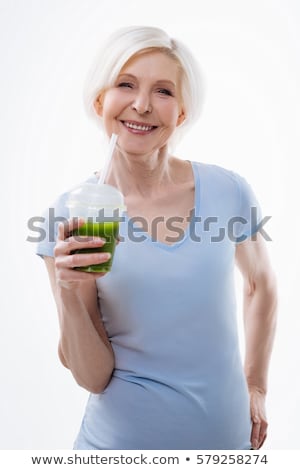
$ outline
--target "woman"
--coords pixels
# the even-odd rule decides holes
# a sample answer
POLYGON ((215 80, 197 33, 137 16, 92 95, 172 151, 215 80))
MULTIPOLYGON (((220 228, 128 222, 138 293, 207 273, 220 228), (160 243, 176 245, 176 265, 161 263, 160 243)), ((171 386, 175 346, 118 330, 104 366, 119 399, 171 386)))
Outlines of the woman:
MULTIPOLYGON (((105 182, 119 189, 124 196, 127 209, 111 272, 105 275, 77 271, 74 267, 106 262, 108 254, 72 254, 76 248, 102 246, 104 242, 97 237, 77 240, 71 233, 78 226, 71 219, 59 226, 56 244, 42 242, 37 252, 44 257, 58 309, 60 328, 59 357, 80 385, 91 392, 80 431, 74 447, 78 449, 245 449, 261 447, 266 437, 265 397, 267 390, 267 374, 275 327, 276 293, 275 282, 258 220, 252 223, 259 209, 251 188, 241 176, 218 166, 199 163, 171 156, 169 149, 175 137, 197 119, 201 103, 201 78, 196 62, 183 44, 170 38, 160 29, 148 27, 132 27, 117 31, 103 48, 87 82, 85 97, 87 109, 102 126, 108 137, 115 133, 118 139, 111 166, 105 182), (242 368, 238 341, 234 292, 234 266, 236 262, 244 278, 245 364, 242 368), (140 238, 130 236, 130 227, 140 233, 140 238)), ((54 214, 67 217, 66 193, 57 200, 54 214)), ((97 184, 99 173, 88 180, 97 184)))

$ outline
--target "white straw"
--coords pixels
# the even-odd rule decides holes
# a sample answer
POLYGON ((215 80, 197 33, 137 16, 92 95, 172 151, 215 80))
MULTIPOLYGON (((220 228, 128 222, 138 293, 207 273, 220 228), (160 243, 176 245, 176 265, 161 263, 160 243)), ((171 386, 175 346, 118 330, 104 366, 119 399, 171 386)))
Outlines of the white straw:
POLYGON ((103 170, 101 172, 100 179, 99 177, 98 184, 104 184, 105 178, 106 178, 109 167, 114 151, 118 136, 117 134, 112 133, 109 145, 108 151, 103 170))

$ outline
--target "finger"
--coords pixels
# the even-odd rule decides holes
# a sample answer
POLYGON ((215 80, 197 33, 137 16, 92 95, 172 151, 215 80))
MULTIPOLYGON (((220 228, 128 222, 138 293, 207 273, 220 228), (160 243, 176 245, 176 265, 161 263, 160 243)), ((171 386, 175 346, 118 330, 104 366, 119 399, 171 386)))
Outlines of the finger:
POLYGON ((58 241, 54 249, 54 256, 57 257, 63 255, 70 255, 74 251, 82 249, 94 249, 103 247, 106 242, 106 240, 102 238, 98 237, 76 236, 72 236, 62 241, 58 241))
POLYGON ((259 444, 260 425, 260 423, 257 423, 253 422, 252 426, 251 439, 251 444, 253 448, 253 449, 257 449, 259 444))
POLYGON ((58 226, 58 230, 57 241, 63 241, 65 238, 65 224, 67 223, 63 222, 65 223, 60 222, 58 226))
POLYGON ((267 436, 267 431, 268 423, 264 420, 261 421, 259 436, 258 441, 258 448, 260 448, 263 444, 267 436))
POLYGON ((258 449, 260 449, 263 445, 266 439, 267 435, 266 433, 265 435, 261 441, 259 442, 258 449))
POLYGON ((65 270, 63 270, 59 272, 57 279, 58 284, 65 287, 70 288, 75 284, 76 286, 76 283, 81 282, 95 280, 106 275, 108 273, 106 272, 90 272, 80 271, 69 269, 65 270))
POLYGON ((72 231, 82 226, 85 222, 84 218, 74 217, 58 224, 58 233, 57 240, 63 241, 64 240, 69 237, 72 231))
POLYGON ((100 237, 76 236, 78 235, 74 236, 71 236, 64 241, 67 242, 67 245, 69 253, 72 251, 77 250, 91 248, 99 248, 104 246, 106 242, 106 240, 100 237))
POLYGON ((111 254, 107 252, 98 253, 78 254, 70 254, 72 255, 58 257, 55 261, 56 268, 61 269, 72 269, 76 267, 83 267, 97 264, 101 264, 107 262, 111 258, 111 254))

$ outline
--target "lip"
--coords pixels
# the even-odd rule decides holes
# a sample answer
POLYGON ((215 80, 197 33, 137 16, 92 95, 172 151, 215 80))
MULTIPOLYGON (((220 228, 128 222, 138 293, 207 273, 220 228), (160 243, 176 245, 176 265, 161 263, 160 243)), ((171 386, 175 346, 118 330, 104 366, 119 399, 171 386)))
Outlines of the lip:
POLYGON ((122 120, 120 121, 127 130, 135 134, 148 134, 154 131, 159 126, 156 126, 150 123, 136 121, 130 120, 122 120))

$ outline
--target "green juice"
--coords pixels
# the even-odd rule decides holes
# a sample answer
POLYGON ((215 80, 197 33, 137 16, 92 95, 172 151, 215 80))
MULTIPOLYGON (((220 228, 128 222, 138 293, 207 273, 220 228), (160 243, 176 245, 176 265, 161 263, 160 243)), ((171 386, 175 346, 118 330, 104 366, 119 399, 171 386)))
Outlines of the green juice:
POLYGON ((109 272, 111 269, 115 248, 119 232, 119 221, 110 221, 108 222, 88 222, 84 223, 81 227, 73 231, 73 235, 78 237, 82 236, 83 237, 87 236, 100 237, 106 239, 106 243, 102 247, 92 248, 86 248, 72 251, 74 253, 84 253, 107 252, 111 253, 111 258, 107 261, 103 263, 87 266, 77 267, 73 269, 82 271, 91 272, 109 272))

